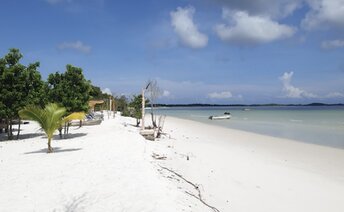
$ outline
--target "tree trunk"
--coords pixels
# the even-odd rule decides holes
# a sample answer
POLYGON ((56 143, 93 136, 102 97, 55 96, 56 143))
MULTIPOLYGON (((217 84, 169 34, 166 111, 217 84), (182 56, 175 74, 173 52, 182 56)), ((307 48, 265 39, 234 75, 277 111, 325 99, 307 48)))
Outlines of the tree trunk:
POLYGON ((156 128, 157 127, 155 119, 153 112, 151 112, 151 116, 152 122, 153 127, 156 128))
POLYGON ((52 153, 53 151, 52 147, 51 146, 51 138, 48 138, 48 149, 47 153, 52 153))
POLYGON ((67 127, 65 122, 64 127, 64 134, 63 138, 65 138, 67 133, 67 127))
POLYGON ((9 133, 8 132, 9 127, 8 120, 7 118, 5 121, 6 126, 5 127, 5 133, 9 133))
POLYGON ((17 141, 19 138, 21 125, 21 119, 19 118, 18 128, 17 137, 17 141))
POLYGON ((12 120, 10 119, 11 120, 7 120, 7 131, 8 139, 11 140, 12 140, 13 136, 12 129, 12 120))
POLYGON ((59 133, 60 139, 62 139, 62 127, 61 127, 58 129, 59 133))
POLYGON ((12 119, 10 122, 10 140, 14 139, 13 138, 13 128, 12 119))
POLYGON ((10 134, 8 133, 9 129, 8 131, 9 128, 8 119, 5 120, 6 125, 5 129, 5 133, 7 133, 7 139, 11 138, 10 137, 10 134))
POLYGON ((3 129, 4 125, 2 125, 3 123, 3 121, 0 117, 0 134, 3 133, 3 129))
POLYGON ((154 105, 155 104, 151 103, 151 116, 153 128, 156 128, 157 127, 156 122, 156 120, 154 114, 154 105))

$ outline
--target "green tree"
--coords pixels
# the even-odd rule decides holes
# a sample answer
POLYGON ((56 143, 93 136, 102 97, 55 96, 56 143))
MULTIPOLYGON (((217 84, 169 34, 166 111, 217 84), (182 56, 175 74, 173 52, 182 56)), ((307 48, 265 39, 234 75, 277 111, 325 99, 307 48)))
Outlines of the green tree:
MULTIPOLYGON (((130 116, 136 118, 136 126, 138 127, 140 123, 140 119, 142 118, 142 96, 141 94, 139 95, 134 95, 129 105, 130 116)), ((145 104, 148 104, 149 102, 149 100, 145 100, 145 104)))
POLYGON ((100 88, 101 87, 99 87, 92 85, 91 86, 90 93, 90 97, 91 99, 95 99, 99 100, 104 98, 102 94, 103 94, 100 88))
POLYGON ((86 80, 84 76, 81 68, 75 67, 71 65, 67 65, 65 73, 59 73, 57 72, 48 76, 48 87, 49 89, 48 94, 48 98, 50 102, 54 102, 62 105, 67 109, 67 113, 78 112, 82 111, 87 112, 88 110, 88 102, 90 98, 91 85, 89 81, 86 80))
MULTIPOLYGON (((91 87, 90 81, 86 80, 84 76, 81 68, 75 67, 71 65, 67 65, 65 73, 60 73, 58 72, 48 75, 47 86, 48 90, 47 90, 49 102, 52 102, 60 104, 65 107, 68 115, 74 112, 87 112, 89 108, 88 103, 90 99, 90 95, 91 87)), ((64 129, 64 134, 68 133, 68 127, 66 123, 64 129)), ((62 127, 59 129, 60 133, 60 137, 62 137, 62 127)))
POLYGON ((49 103, 43 110, 41 107, 35 106, 28 106, 23 109, 19 111, 19 114, 22 119, 32 120, 38 122, 38 123, 47 136, 48 138, 48 153, 54 152, 51 146, 51 141, 53 137, 54 132, 61 127, 64 121, 62 118, 65 114, 66 112, 66 108, 58 106, 58 104, 53 103, 49 103))
MULTIPOLYGON (((44 105, 45 100, 44 95, 44 84, 42 80, 41 81, 41 76, 37 69, 39 66, 39 62, 33 63, 28 65, 27 67, 19 63, 20 60, 23 56, 18 49, 10 49, 9 53, 0 59, 0 120, 3 118, 7 126, 6 129, 8 134, 8 138, 11 139, 13 138, 13 131, 12 127, 14 120, 19 118, 18 111, 26 105, 33 104, 44 105)), ((19 127, 17 137, 19 136, 20 128, 20 119, 19 121, 19 127)))
POLYGON ((128 115, 128 102, 127 98, 123 95, 119 97, 115 97, 116 105, 116 109, 117 111, 121 111, 123 113, 121 114, 128 115))

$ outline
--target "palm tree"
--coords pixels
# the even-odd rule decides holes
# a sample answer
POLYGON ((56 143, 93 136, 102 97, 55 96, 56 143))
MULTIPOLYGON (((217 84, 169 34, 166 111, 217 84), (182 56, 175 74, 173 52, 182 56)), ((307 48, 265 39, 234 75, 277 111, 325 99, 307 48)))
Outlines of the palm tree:
POLYGON ((19 111, 19 116, 23 119, 32 120, 38 122, 38 123, 47 136, 48 138, 48 153, 54 152, 51 146, 51 142, 53 135, 53 134, 57 129, 61 127, 64 121, 63 117, 66 113, 66 109, 54 103, 49 103, 51 104, 46 105, 44 109, 41 108, 36 106, 28 106, 23 109, 19 111))

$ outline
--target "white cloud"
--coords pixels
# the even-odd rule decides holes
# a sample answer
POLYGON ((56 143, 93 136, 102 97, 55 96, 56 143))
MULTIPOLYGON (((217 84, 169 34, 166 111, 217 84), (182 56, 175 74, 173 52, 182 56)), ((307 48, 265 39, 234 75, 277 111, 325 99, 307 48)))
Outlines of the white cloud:
POLYGON ((87 45, 86 45, 80 41, 77 41, 73 42, 66 42, 62 43, 57 47, 62 50, 68 49, 72 49, 83 53, 90 53, 91 51, 91 47, 87 45))
POLYGON ((322 48, 327 49, 342 48, 344 47, 344 40, 330 40, 326 41, 323 41, 321 45, 322 48))
POLYGON ((292 77, 294 73, 292 72, 285 72, 279 79, 282 81, 283 85, 283 91, 285 92, 286 96, 286 97, 293 98, 315 98, 318 96, 314 94, 313 94, 299 88, 295 87, 291 84, 292 77))
POLYGON ((325 96, 328 98, 344 98, 344 94, 339 92, 332 92, 328 94, 325 96))
POLYGON ((178 7, 176 11, 172 11, 170 14, 171 18, 171 25, 173 26, 174 30, 177 34, 184 45, 193 48, 202 48, 206 46, 208 42, 208 38, 207 35, 203 34, 204 33, 199 32, 198 28, 193 21, 193 16, 196 10, 192 7, 188 7, 184 8, 178 7))
POLYGON ((227 20, 232 25, 220 24, 216 25, 215 30, 218 36, 224 41, 235 43, 244 44, 253 44, 266 43, 281 39, 289 38, 289 37, 293 36, 296 30, 291 27, 274 21, 267 16, 253 16, 249 15, 246 11, 231 11, 223 8, 223 19, 227 20))
POLYGON ((170 92, 168 90, 164 90, 162 94, 163 97, 167 97, 170 96, 170 92))
POLYGON ((330 26, 341 27, 339 28, 344 28, 344 0, 307 0, 309 6, 310 6, 311 10, 307 13, 305 18, 302 21, 302 26, 306 29, 326 28, 330 26))
POLYGON ((107 95, 112 95, 112 93, 110 89, 108 88, 104 88, 102 91, 102 93, 109 94, 107 95))
POLYGON ((255 15, 267 15, 271 17, 278 18, 285 17, 293 13, 294 11, 302 6, 302 1, 304 0, 216 0, 214 1, 219 2, 222 6, 235 10, 246 11, 250 14, 255 15))
POLYGON ((232 97, 232 93, 229 91, 223 91, 221 92, 213 92, 208 94, 209 99, 210 98, 219 99, 225 99, 230 98, 232 97))

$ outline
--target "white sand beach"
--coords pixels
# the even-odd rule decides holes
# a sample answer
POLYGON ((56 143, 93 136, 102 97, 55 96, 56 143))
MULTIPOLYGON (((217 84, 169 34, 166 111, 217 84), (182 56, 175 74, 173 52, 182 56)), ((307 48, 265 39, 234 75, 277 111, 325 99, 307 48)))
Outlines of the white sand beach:
POLYGON ((100 125, 71 129, 67 139, 60 139, 56 136, 52 143, 55 153, 46 154, 46 138, 40 133, 38 125, 33 122, 23 126, 22 140, 0 142, 0 211, 153 211, 213 211, 190 194, 198 195, 196 190, 182 179, 161 167, 166 167, 176 172, 189 181, 199 186, 204 201, 220 211, 334 211, 344 211, 344 204, 342 200, 344 193, 344 150, 308 144, 203 124, 191 121, 167 117, 164 128, 165 136, 157 141, 148 141, 139 136, 139 129, 134 127, 135 120, 117 115, 115 119, 107 119, 100 125), (153 154, 167 158, 162 160, 152 158, 153 154))

